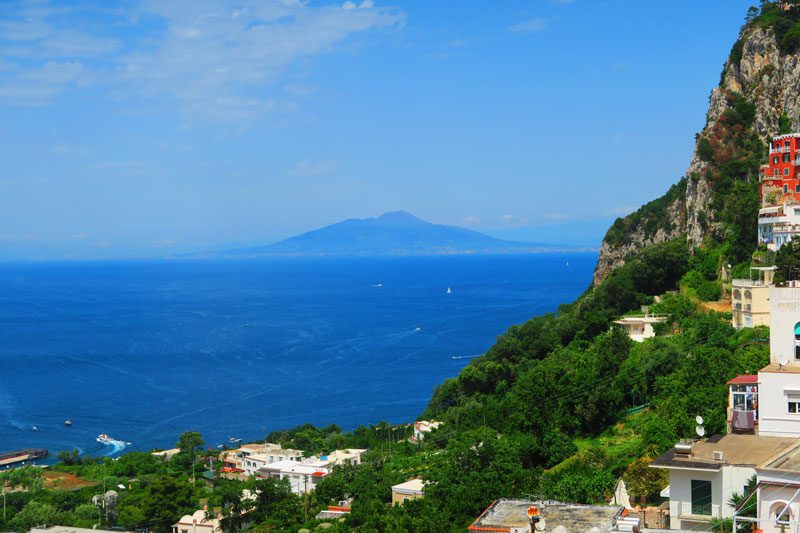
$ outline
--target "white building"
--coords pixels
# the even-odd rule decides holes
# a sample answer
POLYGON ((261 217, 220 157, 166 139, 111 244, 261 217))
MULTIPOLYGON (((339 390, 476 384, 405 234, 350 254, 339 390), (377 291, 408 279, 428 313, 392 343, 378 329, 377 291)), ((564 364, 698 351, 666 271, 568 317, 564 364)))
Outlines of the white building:
POLYGON ((732 518, 735 510, 729 503, 732 493, 743 493, 749 479, 756 474, 756 466, 761 464, 792 448, 797 443, 796 439, 733 434, 729 434, 691 443, 680 443, 674 448, 652 462, 650 467, 667 469, 669 473, 669 486, 667 491, 670 501, 670 528, 676 530, 709 530, 712 518, 732 518))
POLYGON ((223 461, 227 467, 240 469, 244 471, 245 476, 255 475, 260 469, 272 463, 283 461, 294 461, 299 462, 303 460, 303 451, 294 449, 282 448, 280 444, 267 443, 265 444, 249 444, 241 446, 238 450, 234 450, 227 452, 223 461))
POLYGON ((758 434, 765 436, 781 436, 800 437, 800 286, 796 287, 770 287, 770 364, 760 370, 758 374, 758 434))
POLYGON ((415 421, 413 425, 413 436, 410 438, 411 442, 416 442, 424 440, 425 434, 429 433, 440 426, 443 423, 438 421, 432 420, 431 421, 425 420, 415 421))
POLYGON ((415 478, 391 487, 392 499, 392 504, 402 504, 409 500, 420 498, 424 497, 424 488, 426 483, 421 479, 415 478))
POLYGON ((172 525, 172 533, 222 533, 223 530, 219 518, 208 519, 206 510, 196 510, 192 515, 184 515, 177 523, 172 525))
POLYGON ((800 235, 800 204, 784 204, 784 205, 772 207, 766 207, 759 210, 758 221, 758 242, 766 245, 769 250, 776 251, 784 244, 791 241, 795 236, 800 235))
POLYGON ((654 324, 661 323, 666 321, 666 317, 662 316, 648 315, 636 316, 623 317, 622 319, 614 321, 615 324, 623 328, 628 336, 633 340, 637 342, 643 342, 646 338, 651 338, 656 336, 654 324))
POLYGON ((259 470, 258 475, 262 477, 266 477, 282 479, 288 479, 293 493, 302 495, 313 490, 318 482, 323 478, 329 474, 332 467, 329 462, 322 464, 318 461, 297 462, 292 460, 285 460, 269 464, 259 470))
POLYGON ((769 290, 773 283, 775 267, 752 267, 750 271, 750 279, 732 279, 731 297, 732 325, 738 329, 763 325, 769 325, 770 317, 770 309, 769 290))

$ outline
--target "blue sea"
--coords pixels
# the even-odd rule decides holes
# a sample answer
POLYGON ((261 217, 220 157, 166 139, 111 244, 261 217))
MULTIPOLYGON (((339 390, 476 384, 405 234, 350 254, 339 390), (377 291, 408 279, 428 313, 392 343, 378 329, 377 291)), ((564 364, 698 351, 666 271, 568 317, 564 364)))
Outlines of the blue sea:
POLYGON ((384 420, 392 423, 411 422, 423 411, 435 387, 487 349, 510 326, 571 301, 589 285, 596 257, 595 253, 371 258, 288 258, 239 261, 123 261, 0 265, 0 452, 31 446, 52 451, 75 448, 94 455, 110 455, 126 449, 147 450, 174 446, 181 431, 200 430, 208 446, 227 443, 229 438, 260 439, 271 431, 309 422, 320 426, 335 423, 347 429, 384 420), (95 440, 103 432, 120 441, 117 446, 102 445, 95 440))

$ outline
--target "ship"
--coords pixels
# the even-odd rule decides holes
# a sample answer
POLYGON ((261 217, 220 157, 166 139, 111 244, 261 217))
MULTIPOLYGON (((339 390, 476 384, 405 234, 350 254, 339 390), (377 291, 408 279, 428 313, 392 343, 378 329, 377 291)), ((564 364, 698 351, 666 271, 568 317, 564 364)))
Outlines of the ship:
POLYGON ((44 449, 35 449, 31 448, 8 452, 0 452, 0 467, 3 467, 44 458, 49 456, 48 450, 44 449))
POLYGON ((99 435, 98 436, 96 440, 101 443, 104 444, 112 444, 117 442, 108 435, 104 433, 99 435))

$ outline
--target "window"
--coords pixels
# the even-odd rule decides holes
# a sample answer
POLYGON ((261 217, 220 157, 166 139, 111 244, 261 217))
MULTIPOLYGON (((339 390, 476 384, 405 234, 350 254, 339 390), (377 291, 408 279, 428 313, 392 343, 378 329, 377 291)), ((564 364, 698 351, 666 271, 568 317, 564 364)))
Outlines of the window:
MULTIPOLYGON (((795 192, 800 192, 800 184, 796 185, 795 186, 795 192)), ((798 211, 796 208, 795 212, 796 216, 798 214, 797 211, 798 211)))
POLYGON ((790 169, 786 168, 784 170, 784 175, 788 176, 789 174, 789 170, 790 169))
POLYGON ((794 328, 795 348, 795 358, 800 360, 800 322, 796 323, 794 328))
POLYGON ((758 406, 758 385, 731 385, 732 403, 733 409, 737 411, 750 411, 757 412, 758 406))
POLYGON ((773 164, 778 164, 780 162, 780 158, 778 156, 774 156, 776 157, 773 157, 773 164))
POLYGON ((786 163, 790 162, 790 155, 788 154, 784 154, 782 158, 782 161, 786 163))
POLYGON ((788 193, 788 184, 784 184, 783 188, 784 192, 784 193, 788 193))
POLYGON ((691 510, 692 514, 701 515, 711 515, 711 498, 712 482, 703 480, 691 480, 691 510))
POLYGON ((790 141, 785 141, 784 146, 787 148, 791 147, 790 146, 790 141))

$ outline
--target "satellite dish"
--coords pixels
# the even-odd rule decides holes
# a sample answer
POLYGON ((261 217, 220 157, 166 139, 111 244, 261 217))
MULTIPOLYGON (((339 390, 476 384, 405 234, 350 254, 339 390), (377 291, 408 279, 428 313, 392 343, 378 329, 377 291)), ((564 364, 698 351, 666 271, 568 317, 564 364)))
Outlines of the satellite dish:
POLYGON ((696 434, 701 438, 705 436, 706 432, 703 426, 699 425, 695 427, 695 430, 696 434))
POLYGON ((700 417, 699 415, 695 418, 697 425, 701 426, 704 422, 704 420, 701 415, 700 417))

